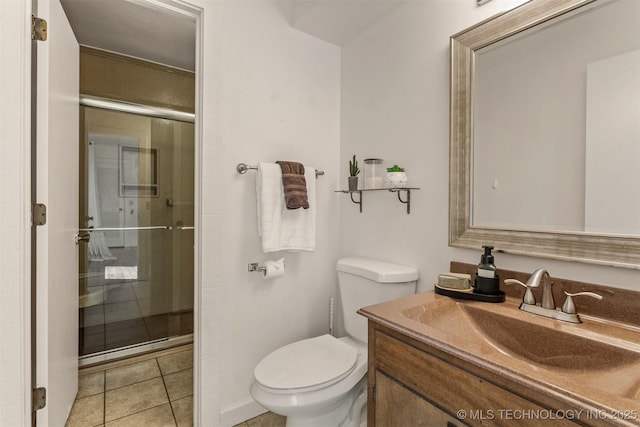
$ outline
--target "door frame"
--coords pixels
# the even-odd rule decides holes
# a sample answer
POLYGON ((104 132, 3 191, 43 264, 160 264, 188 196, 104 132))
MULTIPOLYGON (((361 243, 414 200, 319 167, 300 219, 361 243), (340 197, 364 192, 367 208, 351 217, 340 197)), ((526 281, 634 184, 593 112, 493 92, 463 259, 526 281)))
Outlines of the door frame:
MULTIPOLYGON (((31 72, 31 18, 33 7, 31 1, 18 1, 0 2, 0 48, 4 58, 0 66, 0 148, 2 152, 0 167, 8 173, 2 177, 3 208, 0 213, 0 279, 4 285, 0 288, 0 332, 4 345, 0 346, 0 360, 13 368, 0 370, 0 382, 4 387, 0 391, 0 418, 9 425, 24 426, 31 424, 31 332, 31 208, 31 119, 32 91, 30 78, 31 72)), ((203 7, 179 0, 137 0, 143 3, 164 7, 174 12, 178 10, 196 19, 196 88, 195 119, 194 256, 194 424, 201 425, 201 412, 202 382, 200 378, 201 340, 200 300, 201 296, 201 246, 202 215, 200 206, 202 190, 201 178, 202 150, 202 83, 203 33, 204 12, 203 7)))
POLYGON ((0 33, 0 49, 4 58, 0 63, 0 151, 0 170, 6 171, 2 176, 0 186, 2 190, 3 205, 0 211, 0 279, 0 334, 3 338, 3 344, 0 349, 1 364, 12 368, 0 370, 0 418, 8 425, 25 426, 31 424, 31 367, 30 363, 31 343, 30 339, 31 321, 30 283, 31 279, 31 213, 30 198, 31 190, 31 81, 30 77, 31 63, 31 16, 32 6, 30 1, 1 2, 0 33))
MULTIPOLYGON (((8 390, 0 390, 0 418, 12 425, 27 425, 32 423, 31 398, 32 382, 35 377, 31 364, 33 348, 32 340, 25 338, 31 336, 32 322, 32 299, 36 298, 31 292, 32 270, 31 218, 31 185, 33 168, 30 142, 32 133, 31 106, 35 103, 30 78, 32 66, 31 53, 31 16, 35 7, 30 0, 22 0, 17 2, 3 2, 1 6, 3 15, 0 47, 7 60, 0 64, 2 76, 9 76, 9 84, 1 84, 0 110, 4 115, 0 137, 3 154, 0 158, 0 166, 10 165, 18 171, 11 176, 16 184, 6 200, 16 202, 13 209, 0 213, 2 238, 0 255, 11 254, 0 262, 13 266, 9 272, 0 271, 0 279, 10 285, 0 289, 0 329, 6 346, 0 346, 0 359, 20 364, 16 368, 0 373, 3 384, 14 385, 8 390), (4 151, 5 146, 13 148, 8 152, 4 151), (14 232, 9 236, 4 232, 10 230, 14 232), (16 44, 16 33, 21 34, 16 44)), ((201 247, 202 213, 201 208, 202 118, 202 80, 204 7, 181 0, 135 0, 146 5, 191 17, 196 23, 195 115, 194 208, 194 388, 193 410, 194 425, 201 425, 201 409, 202 383, 200 379, 201 341, 201 318, 200 303, 202 284, 201 265, 201 247)))

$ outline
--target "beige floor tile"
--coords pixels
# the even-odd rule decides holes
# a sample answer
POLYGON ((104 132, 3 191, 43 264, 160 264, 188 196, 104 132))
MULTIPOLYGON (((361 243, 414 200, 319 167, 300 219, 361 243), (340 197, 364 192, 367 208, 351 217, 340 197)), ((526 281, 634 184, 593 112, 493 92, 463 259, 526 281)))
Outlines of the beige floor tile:
POLYGON ((155 359, 144 361, 107 370, 106 372, 105 387, 106 391, 111 390, 161 376, 158 365, 155 359))
POLYGON ((104 394, 99 394, 87 397, 75 401, 68 419, 65 425, 67 427, 90 427, 103 425, 104 419, 104 394))
POLYGON ((187 369, 182 371, 163 376, 170 401, 179 399, 193 395, 193 369, 187 369))
POLYGON ((105 385, 104 372, 96 372, 84 375, 79 375, 78 380, 78 391, 76 399, 78 399, 90 396, 101 393, 105 391, 105 385))
POLYGON ((166 356, 158 357, 158 362, 163 375, 165 375, 180 371, 194 367, 193 366, 193 351, 191 350, 181 352, 172 354, 166 356))
POLYGON ((174 414, 178 427, 189 427, 193 426, 193 395, 188 397, 177 400, 171 402, 174 414))
POLYGON ((152 379, 106 392, 105 401, 105 419, 107 422, 166 403, 168 403, 168 397, 161 377, 152 379))
POLYGON ((171 408, 169 404, 163 404, 119 419, 106 423, 106 427, 131 427, 135 426, 146 427, 175 427, 176 425, 171 408))
POLYGON ((247 427, 285 427, 286 421, 286 417, 269 412, 264 414, 250 420, 246 421, 247 427))

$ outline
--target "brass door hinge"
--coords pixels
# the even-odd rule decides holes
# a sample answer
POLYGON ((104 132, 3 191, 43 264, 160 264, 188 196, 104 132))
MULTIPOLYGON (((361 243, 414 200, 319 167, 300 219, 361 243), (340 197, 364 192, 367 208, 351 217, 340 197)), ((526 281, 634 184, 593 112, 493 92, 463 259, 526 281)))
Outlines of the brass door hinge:
POLYGON ((43 19, 36 17, 32 15, 32 40, 39 41, 47 41, 47 21, 43 19))
POLYGON ((32 389, 32 411, 36 411, 42 409, 46 406, 46 388, 42 387, 32 389))
POLYGON ((32 206, 32 222, 34 226, 41 226, 46 224, 47 212, 46 205, 37 203, 32 206))

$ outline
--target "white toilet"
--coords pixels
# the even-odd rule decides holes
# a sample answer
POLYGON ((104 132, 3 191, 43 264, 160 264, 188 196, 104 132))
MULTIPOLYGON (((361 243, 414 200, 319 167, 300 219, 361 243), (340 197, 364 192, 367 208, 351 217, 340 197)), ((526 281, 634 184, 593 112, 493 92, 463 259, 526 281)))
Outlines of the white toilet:
POLYGON ((339 286, 346 337, 336 338, 329 334, 292 343, 276 350, 262 359, 255 368, 251 394, 258 403, 273 412, 287 417, 286 427, 355 427, 366 423, 367 319, 355 313, 359 308, 409 295, 415 293, 418 272, 415 268, 364 258, 343 258, 337 264, 339 286))

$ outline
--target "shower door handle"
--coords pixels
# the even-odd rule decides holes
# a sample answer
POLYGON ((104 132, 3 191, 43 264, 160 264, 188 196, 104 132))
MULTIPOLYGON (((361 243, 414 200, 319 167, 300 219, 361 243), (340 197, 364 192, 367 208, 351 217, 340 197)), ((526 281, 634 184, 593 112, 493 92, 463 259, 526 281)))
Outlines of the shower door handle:
POLYGON ((74 241, 77 246, 81 242, 89 242, 91 237, 90 233, 86 232, 79 232, 74 234, 74 241))

